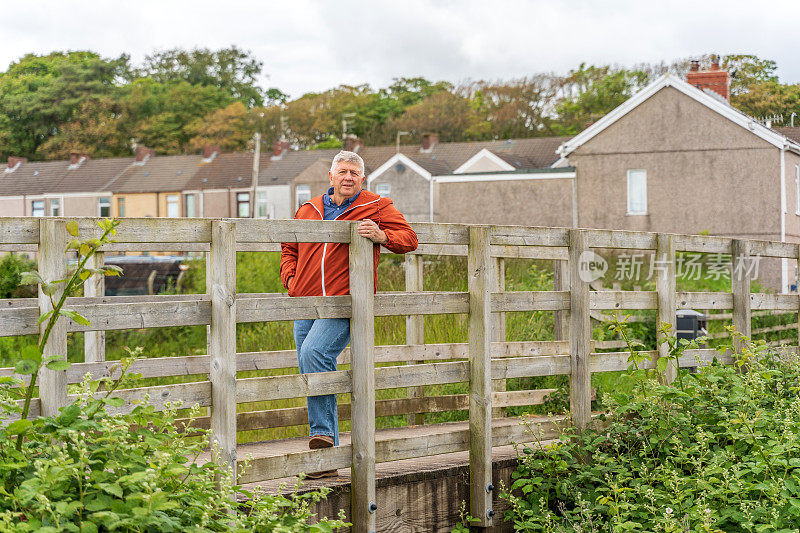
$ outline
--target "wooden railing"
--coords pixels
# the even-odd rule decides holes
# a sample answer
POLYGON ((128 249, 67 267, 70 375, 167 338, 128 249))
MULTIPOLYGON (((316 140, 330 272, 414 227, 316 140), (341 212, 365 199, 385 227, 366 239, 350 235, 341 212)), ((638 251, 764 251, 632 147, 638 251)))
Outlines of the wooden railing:
MULTIPOLYGON (((627 369, 627 352, 592 353, 590 311, 656 309, 659 321, 675 324, 676 308, 732 309, 733 324, 749 337, 751 309, 798 312, 798 294, 751 294, 749 276, 734 281, 731 293, 676 292, 675 253, 681 251, 798 258, 798 245, 711 237, 584 229, 436 224, 414 224, 421 247, 406 259, 406 292, 373 294, 372 243, 359 236, 351 222, 190 219, 123 219, 115 243, 104 247, 102 252, 139 251, 207 251, 207 295, 104 297, 100 280, 88 280, 84 297, 68 299, 69 306, 91 320, 88 327, 64 319, 48 341, 47 354, 65 354, 68 332, 86 332, 86 361, 61 372, 42 369, 40 395, 32 404, 32 416, 52 414, 74 398, 67 389, 89 373, 95 378, 108 374, 112 363, 105 361, 103 333, 110 330, 199 325, 208 325, 208 355, 151 358, 137 361, 131 370, 145 378, 197 375, 200 381, 120 390, 124 413, 146 397, 159 410, 169 401, 210 408, 210 415, 196 422, 208 428, 221 453, 218 460, 235 472, 243 459, 236 456, 237 431, 305 424, 306 408, 298 407, 237 413, 237 404, 328 394, 351 393, 351 404, 340 405, 340 417, 353 420, 351 445, 254 459, 238 481, 249 483, 327 469, 352 468, 352 501, 350 518, 356 531, 374 530, 375 463, 470 450, 470 514, 491 525, 491 447, 533 440, 529 427, 507 423, 493 429, 492 417, 502 416, 501 408, 542 403, 546 391, 504 391, 506 378, 558 375, 570 376, 570 417, 550 417, 536 427, 537 439, 557 438, 562 424, 570 419, 580 431, 591 422, 591 373, 627 369), (236 294, 236 251, 274 251, 280 242, 350 242, 350 296, 290 298, 282 294, 236 294), (236 353, 236 324, 293 320, 312 318, 350 318, 353 341, 338 362, 351 364, 351 369, 304 375, 295 374, 237 378, 237 372, 297 367, 295 350, 236 353), (665 268, 654 292, 591 291, 579 274, 581 255, 592 248, 652 250, 665 268), (375 442, 375 416, 406 414, 410 423, 419 423, 421 412, 469 409, 469 429, 375 442), (423 292, 421 254, 467 255, 468 292, 423 292), (505 291, 503 260, 510 258, 547 259, 555 262, 555 291, 505 291), (505 342, 504 312, 555 311, 555 341, 505 342), (424 344, 422 317, 426 314, 469 314, 468 344, 424 344), (394 315, 407 317, 406 345, 374 346, 374 318, 394 315), (425 396, 424 386, 469 382, 469 395, 425 396), (375 390, 408 388, 408 398, 375 401, 375 390), (376 367, 376 363, 406 363, 376 367)), ((66 220, 55 218, 0 218, 0 250, 37 251, 42 275, 47 279, 65 273, 66 220)), ((0 300, 0 336, 39 335, 38 317, 50 301, 40 293, 40 298, 0 300)), ((731 354, 721 356, 713 349, 688 350, 678 364, 693 367, 716 358, 731 362, 731 354)), ((82 238, 99 232, 94 219, 79 219, 82 238)), ((652 369, 666 353, 662 344, 645 366, 652 369)), ((677 369, 668 365, 664 378, 672 380, 677 369)), ((0 375, 13 375, 13 368, 5 368, 0 375)))

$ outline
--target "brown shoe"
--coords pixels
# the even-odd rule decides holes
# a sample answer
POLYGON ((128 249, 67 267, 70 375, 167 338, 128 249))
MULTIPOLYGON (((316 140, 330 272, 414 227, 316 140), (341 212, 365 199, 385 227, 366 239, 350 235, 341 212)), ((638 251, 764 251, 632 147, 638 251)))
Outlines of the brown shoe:
POLYGON ((310 437, 309 444, 309 449, 317 449, 333 447, 334 445, 334 441, 332 437, 325 435, 315 435, 310 437))
POLYGON ((310 479, 314 480, 323 478, 332 477, 338 477, 338 470, 327 470, 329 471, 324 471, 308 473, 305 475, 306 479, 310 479))

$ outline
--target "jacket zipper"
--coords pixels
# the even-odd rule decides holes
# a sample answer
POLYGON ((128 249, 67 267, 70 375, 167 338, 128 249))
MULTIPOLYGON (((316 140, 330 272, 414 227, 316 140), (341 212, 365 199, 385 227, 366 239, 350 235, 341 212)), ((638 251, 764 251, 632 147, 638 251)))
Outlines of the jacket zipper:
MULTIPOLYGON (((321 272, 322 290, 323 296, 326 296, 325 281, 325 273, 324 269, 327 246, 328 243, 325 243, 323 249, 323 254, 321 262, 321 272)), ((364 204, 360 204, 352 207, 344 211, 332 220, 336 220, 343 215, 357 207, 362 207, 379 201, 379 199, 364 204)), ((314 206, 315 210, 317 208, 314 206)), ((317 211, 319 214, 319 209, 317 211)))

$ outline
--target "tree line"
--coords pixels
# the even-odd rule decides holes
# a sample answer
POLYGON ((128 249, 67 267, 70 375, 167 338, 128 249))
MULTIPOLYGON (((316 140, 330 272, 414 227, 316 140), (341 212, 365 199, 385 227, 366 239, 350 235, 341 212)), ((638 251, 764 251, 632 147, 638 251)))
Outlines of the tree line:
MULTIPOLYGON (((23 156, 33 160, 60 159, 77 152, 96 157, 129 156, 136 146, 148 146, 160 154, 194 153, 209 143, 227 152, 252 148, 253 134, 258 131, 267 143, 283 137, 295 147, 309 149, 341 146, 343 135, 355 134, 368 145, 392 144, 403 131, 403 142, 417 142, 424 132, 437 132, 441 141, 462 141, 576 134, 630 97, 635 92, 666 71, 684 77, 690 66, 689 58, 630 67, 582 64, 566 74, 539 73, 517 79, 453 82, 415 77, 396 78, 388 87, 374 88, 369 85, 345 85, 293 98, 276 88, 263 89, 259 84, 264 63, 250 53, 234 46, 222 49, 172 49, 147 55, 141 65, 133 65, 128 55, 108 59, 90 51, 55 52, 45 55, 28 54, 11 64, 0 76, 0 157, 23 156)), ((751 55, 722 55, 721 66, 733 73, 731 104, 754 117, 779 114, 800 113, 800 85, 779 83, 776 62, 751 55)), ((699 57, 703 68, 710 66, 712 55, 699 57)))

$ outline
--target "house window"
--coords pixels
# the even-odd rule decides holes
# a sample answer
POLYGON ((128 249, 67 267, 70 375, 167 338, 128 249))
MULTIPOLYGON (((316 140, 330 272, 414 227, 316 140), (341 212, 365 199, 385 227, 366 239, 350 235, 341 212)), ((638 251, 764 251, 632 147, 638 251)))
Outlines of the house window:
POLYGON ((380 183, 376 185, 375 193, 380 196, 385 197, 389 197, 391 192, 391 185, 388 183, 380 183))
POLYGON ((32 209, 31 214, 35 217, 41 217, 45 216, 45 204, 44 200, 32 200, 32 209))
POLYGON ((56 198, 51 198, 50 201, 50 216, 54 216, 55 217, 60 216, 60 199, 56 198))
POLYGON ((257 210, 257 218, 268 218, 267 191, 258 191, 256 196, 257 210))
POLYGON ((105 197, 98 200, 98 211, 100 217, 110 217, 111 202, 110 198, 105 197))
POLYGON ((186 202, 186 216, 192 218, 197 217, 197 196, 194 194, 187 194, 185 198, 186 202))
POLYGON ((800 165, 795 165, 795 181, 796 213, 798 215, 800 215, 800 165))
POLYGON ((166 197, 167 217, 171 218, 175 218, 180 216, 180 208, 179 195, 167 195, 166 197))
POLYGON ((118 200, 118 217, 122 218, 126 216, 125 211, 125 198, 123 197, 119 197, 118 200))
POLYGON ((300 207, 304 203, 310 200, 311 196, 310 189, 310 185, 297 185, 295 189, 296 195, 296 209, 300 207))
POLYGON ((247 192, 241 192, 236 194, 237 204, 237 216, 240 218, 248 218, 250 215, 250 194, 247 192))
POLYGON ((646 170, 628 170, 627 175, 627 214, 647 214, 647 199, 646 174, 646 170))

